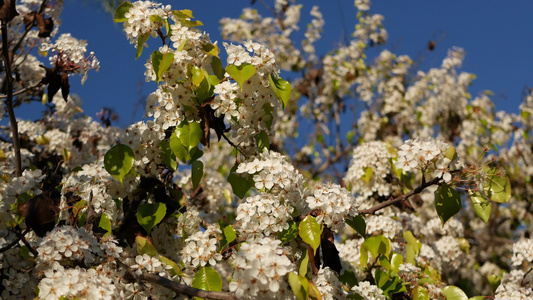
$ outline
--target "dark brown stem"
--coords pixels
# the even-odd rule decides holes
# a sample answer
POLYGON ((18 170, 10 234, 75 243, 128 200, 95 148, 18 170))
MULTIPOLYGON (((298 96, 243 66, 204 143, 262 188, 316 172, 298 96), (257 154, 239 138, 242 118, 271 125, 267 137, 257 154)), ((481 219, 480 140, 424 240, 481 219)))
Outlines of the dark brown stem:
POLYGON ((2 54, 4 62, 6 80, 6 84, 7 93, 5 102, 9 117, 10 121, 11 130, 13 139, 13 148, 15 155, 15 168, 16 172, 15 175, 19 178, 22 174, 22 170, 20 148, 18 132, 18 126, 15 115, 13 105, 13 81, 9 51, 8 42, 8 35, 7 24, 5 20, 1 20, 2 42, 2 54))
POLYGON ((126 265, 117 259, 117 262, 121 268, 125 268, 130 275, 140 282, 144 281, 152 283, 169 289, 179 294, 183 294, 194 297, 198 297, 206 299, 227 300, 236 300, 235 294, 230 292, 225 292, 207 291, 191 287, 187 285, 178 283, 168 279, 155 274, 147 273, 143 273, 140 275, 138 275, 134 272, 126 265))
POLYGON ((442 179, 443 178, 437 177, 432 180, 421 185, 416 188, 412 191, 396 198, 391 199, 381 203, 380 204, 368 209, 364 209, 359 211, 358 213, 362 215, 365 214, 373 214, 377 211, 394 204, 405 200, 414 195, 418 194, 424 190, 426 188, 432 185, 438 184, 442 179))
POLYGON ((0 253, 2 253, 10 249, 16 245, 21 239, 22 237, 30 231, 29 227, 22 235, 17 235, 17 239, 16 239, 7 245, 1 248, 0 249, 0 253))

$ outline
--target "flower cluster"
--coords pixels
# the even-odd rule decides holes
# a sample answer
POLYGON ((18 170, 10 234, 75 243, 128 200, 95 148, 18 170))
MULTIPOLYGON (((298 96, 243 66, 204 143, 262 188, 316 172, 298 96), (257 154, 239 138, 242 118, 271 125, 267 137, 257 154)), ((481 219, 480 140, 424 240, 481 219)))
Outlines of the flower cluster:
POLYGON ((349 168, 345 176, 344 181, 347 185, 351 185, 351 191, 358 195, 358 199, 364 200, 376 193, 380 196, 389 196, 392 191, 392 183, 387 181, 387 176, 391 175, 391 160, 392 156, 387 148, 387 144, 379 141, 365 143, 355 148, 353 154, 349 168))
POLYGON ((242 203, 238 206, 236 219, 238 232, 243 236, 252 239, 268 236, 273 233, 280 232, 289 228, 289 221, 294 208, 281 200, 279 196, 266 193, 262 193, 258 195, 246 198, 244 203, 242 203))
POLYGON ((328 267, 324 268, 321 268, 313 281, 315 285, 320 292, 322 299, 326 300, 347 299, 347 294, 344 290, 343 284, 339 279, 336 273, 328 267))
POLYGON ((185 241, 185 246, 181 251, 183 262, 194 267, 210 265, 213 266, 222 259, 222 255, 217 250, 217 245, 221 237, 221 231, 217 225, 211 225, 204 231, 199 231, 188 237, 185 241))
POLYGON ((426 173, 431 170, 433 176, 442 178, 446 182, 451 181, 452 177, 450 170, 450 165, 453 161, 448 157, 447 152, 452 147, 446 143, 439 140, 429 139, 416 139, 414 140, 408 140, 400 147, 400 151, 398 151, 398 158, 395 163, 396 167, 406 172, 413 170, 418 170, 426 173))
POLYGON ((131 43, 135 43, 136 47, 141 46, 142 48, 147 35, 155 37, 158 35, 156 31, 159 27, 158 24, 150 20, 151 15, 165 19, 168 17, 170 6, 163 7, 162 9, 161 4, 148 1, 135 1, 129 10, 124 16, 127 20, 124 25, 124 30, 131 43), (142 43, 136 42, 140 39, 144 39, 142 43))
POLYGON ((294 269, 294 266, 280 246, 280 241, 267 238, 262 238, 242 244, 240 249, 235 259, 236 268, 233 276, 233 280, 229 285, 230 291, 235 292, 236 297, 240 299, 254 299, 258 297, 272 299, 282 299, 290 295, 285 275, 294 269))
POLYGON ((303 208, 303 196, 306 194, 303 186, 304 180, 303 176, 295 169, 293 165, 287 162, 284 156, 274 151, 265 151, 251 161, 242 163, 238 167, 236 173, 243 173, 254 174, 253 179, 255 183, 255 187, 259 190, 263 190, 267 191, 271 194, 277 195, 282 199, 299 210, 303 208))
POLYGON ((323 183, 314 187, 313 195, 306 198, 306 201, 310 209, 317 213, 317 222, 326 225, 331 229, 335 231, 338 231, 344 228, 346 218, 357 215, 357 210, 359 206, 354 197, 344 188, 337 184, 331 183, 323 183))
POLYGON ((387 298, 383 295, 383 291, 378 287, 376 285, 372 285, 369 281, 363 281, 359 283, 350 290, 356 293, 363 299, 368 300, 384 300, 387 298))
POLYGON ((513 244, 513 251, 512 262, 513 266, 517 266, 522 265, 523 262, 529 262, 529 263, 533 262, 533 239, 523 239, 513 244))

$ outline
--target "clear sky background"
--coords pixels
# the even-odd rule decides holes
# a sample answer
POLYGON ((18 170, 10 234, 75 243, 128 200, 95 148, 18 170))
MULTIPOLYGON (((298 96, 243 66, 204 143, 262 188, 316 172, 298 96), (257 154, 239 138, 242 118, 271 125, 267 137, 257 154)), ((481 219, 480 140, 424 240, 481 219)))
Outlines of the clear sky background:
MULTIPOLYGON (((374 0, 370 12, 385 15, 384 24, 389 34, 389 40, 383 49, 388 49, 397 55, 406 54, 416 60, 422 54, 428 54, 420 65, 423 72, 432 67, 439 67, 449 48, 456 46, 464 48, 467 54, 462 70, 476 74, 477 78, 470 91, 473 96, 485 90, 492 90, 497 109, 517 112, 524 87, 533 85, 533 1, 466 1, 462 0, 444 1, 412 1, 374 0), (429 40, 436 41, 435 51, 426 51, 429 40)), ((125 128, 133 120, 137 121, 143 119, 144 107, 140 106, 134 116, 135 105, 155 89, 155 84, 144 82, 144 64, 153 49, 146 50, 136 62, 134 48, 125 37, 121 24, 113 23, 111 14, 105 12, 96 0, 65 0, 60 33, 70 32, 75 38, 87 40, 89 51, 94 51, 101 64, 100 73, 91 71, 85 85, 81 86, 79 77, 71 77, 71 92, 80 95, 86 113, 94 118, 96 113, 103 107, 113 108, 121 118, 114 124, 125 128)), ((296 35, 302 36, 309 17, 309 12, 313 5, 319 5, 326 23, 322 39, 316 47, 320 55, 324 55, 342 40, 344 33, 350 35, 354 28, 356 11, 352 0, 335 0, 329 1, 303 0, 301 32, 296 35)), ((196 19, 204 23, 203 30, 210 33, 211 39, 221 42, 219 20, 223 17, 238 18, 243 7, 249 6, 251 1, 239 0, 207 0, 171 1, 165 0, 164 4, 171 4, 173 9, 191 9, 196 19)), ((16 113, 19 118, 37 118, 35 111, 41 109, 36 107, 21 107, 16 113)), ((259 1, 253 6, 265 16, 270 16, 259 1)), ((152 46, 159 46, 161 41, 152 38, 147 42, 152 46)))

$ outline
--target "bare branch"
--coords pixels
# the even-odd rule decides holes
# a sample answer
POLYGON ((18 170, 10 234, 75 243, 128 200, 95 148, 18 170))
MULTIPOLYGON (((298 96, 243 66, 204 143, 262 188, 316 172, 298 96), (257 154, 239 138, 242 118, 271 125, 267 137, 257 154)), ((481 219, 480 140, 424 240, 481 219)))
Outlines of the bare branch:
POLYGON ((443 178, 437 177, 432 180, 421 185, 416 188, 412 191, 396 198, 391 199, 381 203, 380 204, 368 209, 364 209, 359 211, 358 213, 362 215, 363 214, 373 214, 377 211, 394 204, 405 200, 414 195, 418 194, 424 190, 426 188, 432 185, 438 184, 442 179, 443 178))

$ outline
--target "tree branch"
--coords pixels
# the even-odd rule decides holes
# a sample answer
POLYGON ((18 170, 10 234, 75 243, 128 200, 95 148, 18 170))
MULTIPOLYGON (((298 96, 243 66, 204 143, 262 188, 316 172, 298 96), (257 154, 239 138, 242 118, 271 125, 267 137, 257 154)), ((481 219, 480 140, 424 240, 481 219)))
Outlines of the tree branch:
POLYGON ((22 169, 20 149, 18 130, 18 126, 15 115, 13 105, 13 79, 11 67, 10 53, 8 43, 8 35, 7 24, 6 20, 1 20, 2 48, 2 54, 4 62, 6 81, 6 85, 7 93, 5 102, 9 117, 12 135, 13 137, 13 148, 15 156, 15 168, 16 172, 15 175, 19 178, 22 174, 22 169))
POLYGON ((424 190, 426 188, 432 185, 438 184, 442 179, 443 178, 437 177, 432 180, 421 185, 416 188, 412 191, 408 193, 393 199, 391 199, 381 203, 380 204, 368 209, 359 210, 358 213, 362 215, 365 214, 373 214, 377 211, 394 204, 405 200, 414 195, 418 194, 424 190))

